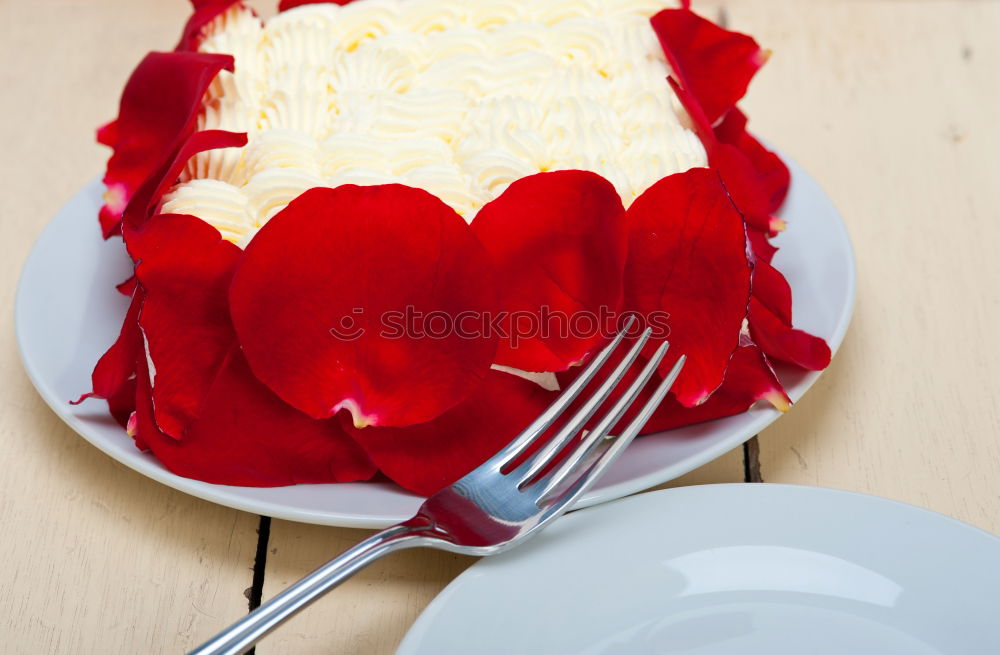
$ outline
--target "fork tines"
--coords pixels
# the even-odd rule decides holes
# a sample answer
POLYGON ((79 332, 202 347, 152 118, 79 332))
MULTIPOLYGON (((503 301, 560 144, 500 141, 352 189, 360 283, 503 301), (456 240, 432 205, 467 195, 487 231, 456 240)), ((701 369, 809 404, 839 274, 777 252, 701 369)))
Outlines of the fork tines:
POLYGON ((555 434, 522 462, 518 462, 530 449, 563 415, 621 345, 635 321, 632 317, 610 344, 594 357, 587 367, 547 410, 507 447, 490 461, 495 467, 505 469, 517 461, 517 466, 509 473, 523 490, 532 489, 539 499, 549 496, 553 491, 570 485, 569 493, 578 494, 608 466, 639 432, 663 400, 687 359, 682 355, 652 393, 643 407, 617 437, 608 438, 610 432, 638 399, 666 356, 669 346, 666 341, 661 344, 634 380, 582 439, 578 436, 623 380, 651 337, 652 329, 645 329, 616 367, 574 414, 566 418, 555 434), (568 449, 575 440, 580 440, 574 448, 568 449))

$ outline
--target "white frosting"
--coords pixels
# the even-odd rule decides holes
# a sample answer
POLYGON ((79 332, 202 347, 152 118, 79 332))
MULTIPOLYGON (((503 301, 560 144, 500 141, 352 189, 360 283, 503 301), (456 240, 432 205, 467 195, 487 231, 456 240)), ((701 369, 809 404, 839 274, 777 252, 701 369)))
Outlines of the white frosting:
POLYGON ((478 210, 519 178, 546 170, 583 169, 602 174, 616 186, 626 206, 660 177, 707 164, 703 145, 682 123, 682 114, 665 80, 669 70, 648 20, 667 0, 362 0, 344 6, 328 3, 303 6, 275 16, 263 25, 250 11, 233 7, 207 27, 200 50, 235 55, 235 73, 222 72, 207 94, 198 128, 248 132, 248 146, 201 153, 190 162, 182 181, 166 199, 165 211, 193 213, 219 228, 225 238, 242 244, 302 191, 320 185, 403 183, 431 191, 471 222, 478 210))

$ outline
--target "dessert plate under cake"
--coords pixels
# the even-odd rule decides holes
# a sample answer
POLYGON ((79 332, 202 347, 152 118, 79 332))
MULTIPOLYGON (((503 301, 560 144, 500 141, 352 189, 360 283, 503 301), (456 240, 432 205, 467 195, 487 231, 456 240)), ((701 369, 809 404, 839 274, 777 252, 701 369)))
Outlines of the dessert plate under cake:
MULTIPOLYGON (((131 263, 119 240, 103 241, 93 218, 101 204, 102 185, 96 180, 67 203, 39 238, 23 269, 14 315, 23 364, 37 390, 58 416, 96 447, 148 477, 195 496, 238 509, 290 520, 351 527, 382 527, 411 516, 423 499, 386 482, 259 488, 212 485, 171 474, 150 454, 137 451, 132 440, 98 403, 72 406, 68 403, 90 388, 92 365, 116 337, 129 301, 115 290, 115 285, 131 273, 131 263)), ((781 247, 774 264, 787 276, 796 299, 795 325, 825 339, 835 352, 844 338, 853 310, 855 294, 855 259, 845 227, 835 207, 813 179, 787 158, 793 175, 792 191, 780 215, 791 227, 775 241, 781 247)), ((627 495, 683 475, 740 445, 781 416, 777 409, 759 408, 740 415, 639 438, 579 505, 588 506, 627 495)), ((793 402, 801 398, 821 373, 778 371, 793 402)))

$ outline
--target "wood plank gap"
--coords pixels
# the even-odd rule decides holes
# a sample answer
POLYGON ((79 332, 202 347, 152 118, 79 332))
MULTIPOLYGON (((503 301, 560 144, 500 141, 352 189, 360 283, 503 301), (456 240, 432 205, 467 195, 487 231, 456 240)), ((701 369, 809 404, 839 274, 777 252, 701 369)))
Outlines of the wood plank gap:
MULTIPOLYGON (((250 588, 245 591, 248 599, 248 611, 251 612, 261 606, 267 561, 267 555, 270 537, 271 518, 267 516, 260 516, 257 545, 253 569, 252 584, 250 588)), ((256 655, 255 647, 247 651, 247 655, 256 655)))
POLYGON ((760 450, 758 437, 755 436, 743 444, 744 464, 744 481, 747 483, 759 483, 763 482, 760 465, 760 450))

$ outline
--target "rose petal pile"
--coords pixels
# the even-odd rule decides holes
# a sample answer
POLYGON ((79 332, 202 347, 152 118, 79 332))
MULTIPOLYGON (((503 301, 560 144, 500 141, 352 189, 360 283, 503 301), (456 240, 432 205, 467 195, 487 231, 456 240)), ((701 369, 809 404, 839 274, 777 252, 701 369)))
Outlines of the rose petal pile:
MULTIPOLYGON (((138 65, 123 93, 119 117, 97 134, 113 151, 105 177, 108 193, 99 217, 104 236, 121 235, 136 265, 134 278, 119 287, 133 298, 119 337, 96 365, 90 397, 103 398, 140 448, 150 450, 173 473, 214 483, 261 486, 366 480, 380 471, 408 490, 427 495, 456 480, 504 445, 551 402, 557 393, 491 366, 555 373, 565 385, 604 338, 537 333, 514 343, 487 331, 430 336, 432 315, 461 327, 463 319, 494 315, 543 319, 541 312, 670 314, 670 342, 690 359, 672 393, 645 430, 651 432, 740 413, 762 400, 786 410, 789 400, 770 365, 775 359, 818 371, 830 362, 826 343, 793 327, 789 284, 770 263, 775 249, 768 240, 785 226, 774 217, 790 187, 788 169, 747 131, 747 119, 736 106, 767 56, 751 37, 722 29, 683 6, 658 13, 651 21, 676 78, 670 80, 709 156, 710 166, 662 179, 625 209, 612 184, 592 172, 545 172, 516 181, 468 225, 447 204, 424 191, 398 185, 309 189, 271 220, 242 251, 197 217, 157 214, 162 197, 194 153, 243 145, 246 135, 194 129, 203 95, 219 71, 233 68, 232 57, 194 53, 202 29, 236 1, 199 0, 174 53, 151 53, 138 65), (388 336, 377 328, 383 316, 417 315, 408 332, 388 336)), ((282 10, 308 2, 284 0, 282 10)))

